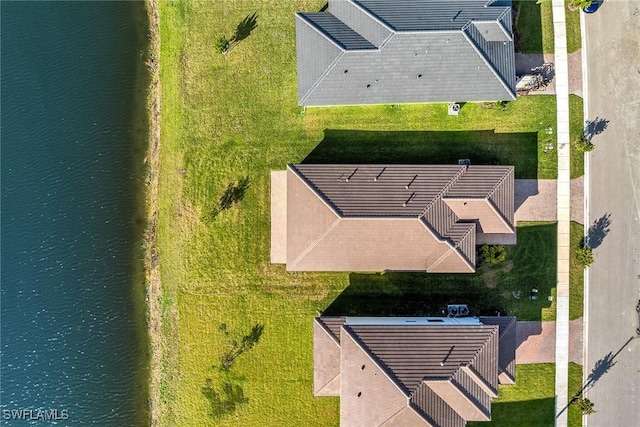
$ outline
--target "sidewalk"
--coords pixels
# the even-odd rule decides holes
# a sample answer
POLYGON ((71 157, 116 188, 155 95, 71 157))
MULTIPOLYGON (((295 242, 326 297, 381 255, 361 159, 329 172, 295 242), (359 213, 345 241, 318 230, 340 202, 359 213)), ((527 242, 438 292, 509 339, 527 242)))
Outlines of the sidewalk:
POLYGON ((569 122, 569 79, 564 0, 552 0, 552 9, 554 28, 556 96, 557 105, 558 165, 557 196, 558 243, 557 254, 557 290, 556 341, 555 357, 556 365, 556 396, 555 405, 556 420, 555 425, 559 427, 567 427, 567 413, 566 408, 568 401, 569 326, 569 286, 570 242, 570 149, 569 122))

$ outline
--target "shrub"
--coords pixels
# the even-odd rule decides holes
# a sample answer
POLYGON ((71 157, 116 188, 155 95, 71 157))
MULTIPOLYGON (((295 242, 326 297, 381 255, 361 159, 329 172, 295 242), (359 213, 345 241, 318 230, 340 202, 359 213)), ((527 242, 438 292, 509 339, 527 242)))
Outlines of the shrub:
POLYGON ((575 146, 579 151, 584 152, 589 152, 594 150, 595 146, 592 142, 590 138, 585 135, 581 135, 580 139, 576 142, 575 141, 575 146))
POLYGON ((594 404, 589 399, 581 397, 575 397, 571 400, 571 404, 575 404, 578 405, 583 415, 590 415, 596 412, 597 412, 594 408, 594 404))
POLYGON ((481 256, 487 263, 492 264, 497 264, 504 261, 506 258, 506 249, 502 246, 494 246, 484 245, 481 249, 481 256))
POLYGON ((229 53, 228 52, 228 50, 230 46, 230 39, 228 38, 224 35, 219 35, 215 38, 214 42, 214 46, 217 52, 223 54, 229 53))
POLYGON ((577 11, 583 8, 585 8, 591 5, 592 1, 593 0, 571 0, 569 4, 569 9, 572 11, 577 11))
POLYGON ((577 263, 584 268, 586 268, 593 264, 594 260, 593 251, 591 247, 587 245, 579 248, 575 250, 576 258, 577 263))

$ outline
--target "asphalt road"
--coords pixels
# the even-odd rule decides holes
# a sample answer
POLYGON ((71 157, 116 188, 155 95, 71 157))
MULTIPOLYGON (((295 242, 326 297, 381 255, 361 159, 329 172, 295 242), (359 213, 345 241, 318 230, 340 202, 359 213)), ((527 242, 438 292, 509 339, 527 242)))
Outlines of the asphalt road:
MULTIPOLYGON (((601 232, 601 243, 595 250, 595 262, 589 273, 589 296, 585 370, 589 373, 595 369, 595 377, 587 394, 598 412, 586 418, 589 426, 615 427, 619 426, 640 427, 640 337, 636 338, 636 328, 640 327, 635 309, 640 295, 640 0, 605 0, 600 9, 586 18, 589 120, 599 117, 608 121, 606 128, 592 139, 597 148, 591 154, 588 204, 590 224, 609 215, 609 233, 601 232)), ((599 240, 596 236, 590 240, 595 247, 599 240)))

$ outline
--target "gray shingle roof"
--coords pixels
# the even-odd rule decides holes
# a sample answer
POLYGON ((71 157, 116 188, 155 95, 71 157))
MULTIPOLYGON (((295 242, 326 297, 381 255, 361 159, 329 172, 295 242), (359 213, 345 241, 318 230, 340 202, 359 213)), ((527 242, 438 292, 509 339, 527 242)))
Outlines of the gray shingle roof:
POLYGON ((484 0, 403 0, 391 2, 380 0, 331 0, 329 4, 329 13, 297 14, 298 96, 300 105, 351 105, 366 104, 509 100, 515 98, 515 60, 511 26, 511 9, 507 6, 491 6, 484 0), (340 48, 340 53, 329 52, 316 37, 320 34, 340 48))
POLYGON ((362 36, 333 15, 328 13, 302 13, 298 14, 301 18, 315 27, 319 31, 329 37, 343 49, 349 50, 368 49, 377 49, 375 46, 362 36))
POLYGON ((478 20, 483 21, 500 19, 501 14, 505 12, 505 7, 486 7, 488 0, 395 0, 391 1, 385 0, 354 0, 354 2, 361 6, 373 15, 380 19, 395 31, 426 31, 449 30, 459 30, 471 20, 478 20))

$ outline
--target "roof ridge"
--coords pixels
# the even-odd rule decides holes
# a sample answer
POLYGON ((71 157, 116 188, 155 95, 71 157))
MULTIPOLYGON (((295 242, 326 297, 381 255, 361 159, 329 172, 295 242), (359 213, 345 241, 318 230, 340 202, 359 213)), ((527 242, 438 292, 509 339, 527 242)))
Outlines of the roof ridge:
POLYGON ((299 170, 294 164, 288 163, 287 167, 294 172, 303 183, 322 201, 340 218, 342 218, 342 212, 313 182, 308 179, 304 173, 299 170))
POLYGON ((503 78, 497 71, 493 64, 491 64, 486 56, 480 49, 477 45, 474 39, 469 34, 466 30, 460 31, 472 47, 477 53, 497 79, 502 86, 503 86, 513 99, 515 99, 515 95, 503 78))
MULTIPOLYGON (((475 398, 458 380, 456 376, 459 372, 470 377, 462 368, 462 364, 452 376, 450 380, 451 384, 459 390, 466 398, 473 405, 484 414, 490 416, 490 410, 488 414, 480 401, 475 398)), ((482 387, 478 386, 480 392, 490 397, 491 397, 482 387)), ((488 404, 491 405, 491 399, 488 404)), ((472 381, 474 381, 472 377, 472 381)))
POLYGON ((504 215, 502 212, 490 198, 485 199, 489 206, 504 223, 513 231, 515 231, 514 227, 508 220, 504 215))
POLYGON ((473 266, 461 252, 461 251, 454 247, 451 247, 450 250, 446 251, 444 254, 428 267, 427 272, 433 271, 431 270, 440 264, 449 256, 453 253, 456 253, 463 261, 466 264, 471 268, 469 269, 475 270, 475 266, 473 266))
POLYGON ((342 46, 335 40, 323 31, 320 30, 317 25, 305 17, 303 13, 296 13, 296 16, 300 17, 309 27, 313 29, 319 34, 336 47, 342 51, 338 54, 331 64, 318 78, 305 94, 304 96, 299 99, 299 103, 302 105, 305 100, 315 91, 322 81, 329 73, 335 66, 340 59, 346 52, 346 48, 342 46))
POLYGON ((497 325, 487 325, 483 324, 482 326, 487 328, 485 329, 493 329, 493 333, 486 337, 484 341, 481 346, 478 347, 478 348, 472 357, 469 363, 474 364, 478 356, 484 349, 490 340, 497 334, 499 339, 499 326, 497 325))
POLYGON ((380 24, 388 30, 393 34, 395 34, 396 30, 394 29, 380 18, 376 15, 371 12, 363 6, 356 0, 347 0, 347 2, 353 5, 357 8, 361 10, 363 12, 369 17, 380 24))
POLYGON ((397 376, 385 362, 375 354, 349 325, 345 323, 340 329, 345 331, 362 351, 377 365, 384 374, 398 389, 402 394, 408 398, 410 398, 409 394, 410 390, 403 384, 397 376))
POLYGON ((487 193, 486 199, 489 205, 509 228, 514 231, 514 226, 504 214, 500 208, 493 202, 492 198, 495 193, 500 186, 508 179, 509 175, 516 169, 512 166, 507 169, 503 175, 497 182, 491 190, 487 193))
POLYGON ((297 258, 290 263, 290 268, 294 268, 296 265, 298 263, 315 248, 319 242, 325 238, 341 221, 341 219, 339 216, 330 226, 313 240, 308 247, 303 250, 298 256, 297 258))
MULTIPOLYGON (((335 337, 333 333, 323 321, 321 315, 320 317, 313 318, 324 331, 338 346, 340 345, 339 338, 335 337)), ((337 316, 335 317, 339 317, 341 316, 337 316)))
POLYGON ((432 199, 418 216, 418 218, 422 218, 426 216, 427 212, 434 206, 437 201, 441 200, 445 193, 449 191, 454 184, 463 176, 466 171, 466 167, 460 165, 460 169, 456 173, 443 187, 432 199))
POLYGON ((512 166, 507 169, 506 169, 501 178, 498 179, 491 190, 487 193, 487 198, 491 197, 502 183, 506 180, 510 173, 514 170, 513 166, 512 166))
MULTIPOLYGON (((329 33, 321 28, 314 22, 309 19, 305 15, 313 13, 320 13, 318 12, 299 12, 295 14, 300 17, 314 29, 320 34, 337 47, 345 52, 348 49, 343 44, 329 33)), ((326 13, 332 16, 339 21, 343 23, 344 22, 330 13, 326 13)))

